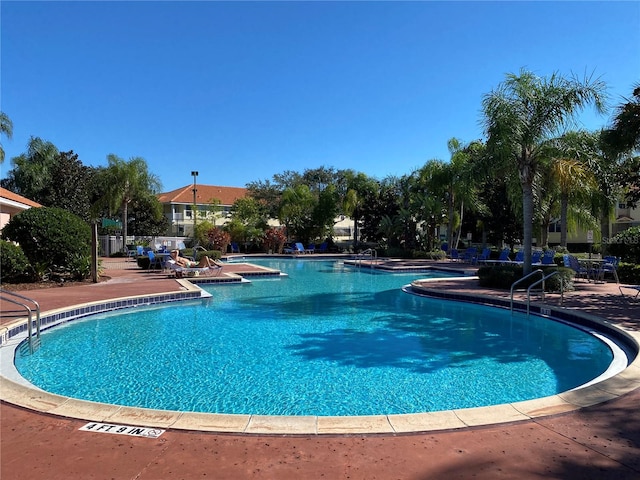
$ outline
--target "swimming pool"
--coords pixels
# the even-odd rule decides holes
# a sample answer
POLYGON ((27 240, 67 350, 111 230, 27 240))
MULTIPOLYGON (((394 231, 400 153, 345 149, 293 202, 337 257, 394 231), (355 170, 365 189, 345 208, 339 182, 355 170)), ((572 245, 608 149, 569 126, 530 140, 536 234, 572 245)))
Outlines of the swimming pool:
POLYGON ((426 273, 391 274, 346 267, 337 262, 283 260, 276 263, 258 262, 286 272, 290 277, 273 280, 255 280, 251 285, 208 287, 214 298, 176 306, 148 307, 87 318, 44 333, 43 346, 34 356, 16 357, 16 365, 24 377, 45 390, 67 396, 107 403, 182 411, 276 415, 365 415, 426 412, 504 403, 551 395, 583 384, 606 370, 611 360, 611 350, 599 340, 578 329, 535 316, 514 315, 499 309, 417 297, 402 292, 399 287, 426 273))

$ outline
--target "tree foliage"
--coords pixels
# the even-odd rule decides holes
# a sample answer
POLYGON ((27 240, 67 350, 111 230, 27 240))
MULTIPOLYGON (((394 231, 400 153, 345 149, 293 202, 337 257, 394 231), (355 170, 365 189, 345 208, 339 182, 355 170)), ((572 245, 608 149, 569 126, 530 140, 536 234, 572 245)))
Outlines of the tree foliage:
POLYGON ((534 182, 544 157, 541 152, 544 141, 559 136, 561 128, 565 127, 584 106, 593 103, 599 112, 604 110, 604 85, 600 80, 566 78, 554 73, 549 78, 541 78, 528 71, 522 70, 519 75, 508 74, 506 79, 498 87, 483 98, 484 125, 488 139, 487 146, 496 163, 511 164, 518 172, 522 193, 524 260, 524 274, 531 272, 531 255, 534 203, 534 182))
POLYGON ((50 275, 69 276, 73 279, 79 279, 86 278, 90 272, 91 248, 91 233, 89 225, 77 216, 63 209, 50 207, 39 207, 26 210, 13 217, 3 229, 2 234, 4 239, 17 242, 40 278, 45 278, 50 275))
POLYGON ((123 237, 128 238, 128 214, 130 205, 137 199, 158 193, 162 185, 157 176, 149 172, 146 161, 140 157, 132 157, 127 161, 113 154, 108 154, 108 166, 100 171, 99 178, 104 187, 103 194, 94 205, 94 213, 106 207, 111 214, 120 213, 123 227, 123 237))
MULTIPOLYGON (((6 113, 0 111, 0 134, 5 135, 9 139, 11 139, 13 134, 13 124, 11 120, 6 113)), ((0 143, 0 165, 4 162, 5 157, 5 153, 4 149, 0 143)))

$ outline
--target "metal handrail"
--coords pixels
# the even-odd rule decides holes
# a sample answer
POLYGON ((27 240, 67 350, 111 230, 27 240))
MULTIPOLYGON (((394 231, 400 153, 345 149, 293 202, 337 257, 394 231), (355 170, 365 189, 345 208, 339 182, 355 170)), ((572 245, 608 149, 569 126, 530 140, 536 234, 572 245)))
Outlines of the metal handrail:
MULTIPOLYGON (((530 312, 530 292, 532 288, 542 282, 542 300, 544 301, 545 284, 545 280, 555 275, 561 273, 557 270, 545 276, 541 279, 529 286, 527 290, 527 316, 530 312)), ((561 276, 560 279, 560 285, 561 301, 561 305, 563 305, 563 281, 561 276)))
POLYGON ((374 263, 377 264, 377 252, 375 249, 369 248, 358 254, 356 254, 356 264, 361 267, 362 258, 366 257, 367 255, 372 262, 371 267, 373 269, 374 263))
POLYGON ((28 314, 28 341, 30 353, 33 353, 40 343, 41 324, 40 315, 40 307, 37 301, 17 293, 0 288, 0 298, 5 301, 24 307, 28 314), (33 340, 33 310, 27 305, 11 298, 7 298, 6 295, 16 297, 30 302, 35 305, 36 319, 35 323, 36 329, 36 341, 33 340))
POLYGON ((537 269, 525 276, 514 282, 511 287, 510 296, 510 309, 512 313, 513 311, 513 295, 515 286, 523 281, 528 278, 536 274, 540 273, 544 279, 544 274, 543 270, 539 269, 537 269))

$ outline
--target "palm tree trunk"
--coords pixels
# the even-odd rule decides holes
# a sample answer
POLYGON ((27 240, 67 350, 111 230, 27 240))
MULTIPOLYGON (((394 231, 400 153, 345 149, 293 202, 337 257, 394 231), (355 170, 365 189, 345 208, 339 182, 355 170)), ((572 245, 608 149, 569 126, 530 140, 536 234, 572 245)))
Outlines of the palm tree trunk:
POLYGON ((568 200, 568 195, 564 193, 561 196, 561 216, 560 218, 561 228, 560 245, 566 249, 567 243, 567 222, 568 200))
POLYGON ((533 220, 533 196, 532 183, 528 183, 524 181, 522 182, 523 198, 523 249, 524 251, 523 276, 529 274, 532 270, 531 259, 532 261, 532 242, 533 220))
POLYGON ((122 244, 123 251, 126 251, 126 246, 128 231, 127 227, 128 209, 128 204, 127 202, 123 202, 122 209, 122 222, 123 242, 123 246, 122 244))
POLYGON ((354 224, 354 232, 353 251, 355 253, 357 253, 358 237, 358 214, 357 210, 358 209, 354 210, 354 220, 353 218, 354 224))
POLYGON ((465 202, 461 201, 460 208, 460 220, 457 234, 456 247, 459 243, 461 238, 462 230, 463 219, 464 203, 465 202))
POLYGON ((456 247, 457 250, 457 241, 455 245, 453 243, 454 234, 453 229, 454 207, 454 196, 451 188, 449 191, 448 206, 448 215, 449 219, 448 232, 448 244, 449 252, 456 247))

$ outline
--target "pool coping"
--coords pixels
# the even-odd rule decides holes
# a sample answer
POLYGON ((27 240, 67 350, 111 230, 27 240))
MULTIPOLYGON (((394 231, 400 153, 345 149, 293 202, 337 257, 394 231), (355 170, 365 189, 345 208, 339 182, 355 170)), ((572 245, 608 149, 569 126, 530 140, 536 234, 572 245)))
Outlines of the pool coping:
MULTIPOLYGON (((15 350, 26 335, 27 318, 22 318, 0 329, 0 351, 3 360, 0 366, 0 400, 25 408, 49 414, 95 422, 133 425, 148 427, 223 433, 252 434, 305 435, 386 434, 429 432, 532 420, 542 417, 569 412, 614 399, 640 387, 640 356, 636 355, 629 365, 619 373, 602 381, 547 397, 499 405, 434 412, 362 416, 280 416, 202 413, 160 410, 113 405, 76 399, 46 392, 32 385, 18 374, 13 362, 15 350)), ((161 294, 141 295, 75 305, 41 313, 42 319, 57 318, 48 322, 46 328, 92 314, 140 305, 151 305, 200 298, 208 295, 188 280, 179 280, 182 291, 161 294)), ((531 311, 540 314, 583 319, 587 324, 594 325, 624 339, 637 350, 640 343, 640 332, 629 331, 597 317, 574 311, 531 302, 531 311)), ((451 293, 429 288, 429 283, 438 279, 416 281, 412 284, 420 295, 504 307, 504 299, 476 294, 451 293)), ((521 310, 524 302, 514 302, 521 310)))

